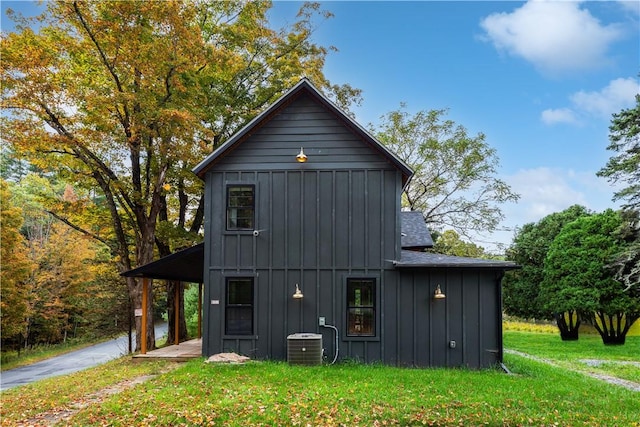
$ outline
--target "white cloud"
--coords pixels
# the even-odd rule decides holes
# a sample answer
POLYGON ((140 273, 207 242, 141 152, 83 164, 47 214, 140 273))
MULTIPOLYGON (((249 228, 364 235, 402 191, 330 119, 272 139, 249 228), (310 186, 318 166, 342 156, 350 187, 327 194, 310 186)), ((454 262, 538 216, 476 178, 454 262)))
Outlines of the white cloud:
POLYGON ((547 109, 542 112, 541 118, 544 123, 549 125, 559 123, 564 123, 573 124, 578 123, 575 112, 568 108, 562 108, 558 109, 547 109))
POLYGON ((640 15, 640 3, 636 0, 620 0, 616 2, 624 9, 637 15, 640 15))
POLYGON ((640 87, 635 78, 619 78, 611 81, 607 86, 598 91, 580 91, 573 94, 569 97, 571 104, 571 108, 567 107, 554 109, 546 109, 541 114, 541 119, 544 124, 551 125, 560 123, 575 124, 579 124, 588 118, 592 118, 610 120, 613 114, 630 107, 634 106, 636 94, 640 93, 640 87))
POLYGON ((624 35, 620 25, 603 25, 576 1, 529 1, 511 13, 498 13, 492 14, 483 19, 480 24, 495 47, 512 55, 522 57, 544 72, 552 73, 573 71, 600 67, 607 63, 606 55, 610 44, 624 35))
POLYGON ((587 205, 587 200, 584 194, 573 186, 576 182, 566 171, 544 167, 521 170, 507 180, 514 191, 520 194, 521 198, 518 204, 518 210, 520 210, 519 224, 535 221, 549 214, 563 210, 572 205, 576 204, 587 205))
POLYGON ((619 78, 612 81, 599 92, 590 92, 580 91, 572 95, 570 99, 575 108, 597 117, 610 119, 612 114, 634 105, 635 95, 640 92, 640 88, 635 79, 631 78, 624 79, 619 78))
POLYGON ((499 230, 489 235, 480 233, 473 241, 491 252, 500 253, 511 244, 516 229, 528 223, 535 222, 552 213, 559 212, 573 205, 578 204, 596 212, 601 212, 608 208, 620 208, 611 199, 615 188, 608 184, 606 180, 595 175, 595 171, 581 171, 567 170, 545 167, 540 167, 529 169, 522 169, 513 175, 502 178, 510 185, 512 190, 522 195, 518 203, 505 205, 502 209, 506 219, 501 223, 499 230))

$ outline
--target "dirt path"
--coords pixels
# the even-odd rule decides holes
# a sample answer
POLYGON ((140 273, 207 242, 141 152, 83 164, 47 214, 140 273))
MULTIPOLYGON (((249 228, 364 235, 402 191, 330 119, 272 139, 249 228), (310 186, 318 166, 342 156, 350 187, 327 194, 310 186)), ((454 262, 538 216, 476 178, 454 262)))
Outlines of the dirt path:
MULTIPOLYGON (((505 349, 504 352, 509 354, 513 354, 533 360, 563 369, 566 369, 575 372, 612 384, 623 387, 632 391, 640 392, 640 384, 632 381, 626 380, 608 375, 588 371, 579 369, 574 369, 559 365, 555 361, 535 356, 515 350, 505 349)), ((596 361, 590 360, 592 366, 597 366, 596 361)), ((620 362, 623 363, 629 363, 638 366, 635 362, 620 362)), ((605 361, 609 364, 612 361, 605 361)), ((604 361, 600 361, 604 363, 604 361)))
POLYGON ((116 394, 171 371, 180 365, 175 363, 162 370, 161 374, 145 375, 123 381, 86 395, 81 398, 71 402, 62 408, 58 408, 45 412, 41 413, 30 419, 18 422, 16 425, 20 427, 47 427, 62 423, 62 424, 78 412, 88 406, 101 403, 110 396, 116 394))

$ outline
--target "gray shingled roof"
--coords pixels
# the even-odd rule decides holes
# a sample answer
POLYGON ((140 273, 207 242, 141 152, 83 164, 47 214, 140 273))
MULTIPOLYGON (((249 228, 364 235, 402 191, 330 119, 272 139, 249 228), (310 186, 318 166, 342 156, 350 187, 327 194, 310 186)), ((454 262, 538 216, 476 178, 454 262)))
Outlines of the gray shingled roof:
POLYGON ((421 212, 413 211, 403 211, 400 213, 401 227, 401 247, 404 249, 423 249, 433 247, 434 242, 424 220, 423 214, 421 212))
POLYGON ((507 261, 503 261, 451 256, 440 254, 402 250, 400 260, 393 262, 395 266, 400 268, 423 267, 444 267, 467 268, 488 268, 509 270, 519 268, 515 263, 507 261))

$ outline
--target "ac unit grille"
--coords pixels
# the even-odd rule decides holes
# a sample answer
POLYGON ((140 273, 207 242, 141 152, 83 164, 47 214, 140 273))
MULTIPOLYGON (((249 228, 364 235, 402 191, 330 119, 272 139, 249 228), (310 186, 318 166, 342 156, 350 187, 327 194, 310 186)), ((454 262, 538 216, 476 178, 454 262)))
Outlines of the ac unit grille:
POLYGON ((322 364, 322 334, 302 333, 298 333, 287 336, 287 359, 290 364, 299 365, 318 365, 322 364))

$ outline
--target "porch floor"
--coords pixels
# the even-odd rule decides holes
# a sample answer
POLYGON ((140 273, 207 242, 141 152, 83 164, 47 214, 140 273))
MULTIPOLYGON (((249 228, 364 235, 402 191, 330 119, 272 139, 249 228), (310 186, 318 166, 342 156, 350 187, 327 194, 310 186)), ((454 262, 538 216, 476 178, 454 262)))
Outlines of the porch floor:
POLYGON ((192 359, 197 358, 202 356, 202 338, 198 339, 195 339, 183 342, 178 345, 172 345, 149 351, 145 354, 137 354, 132 357, 135 359, 159 359, 177 361, 186 361, 192 359))

